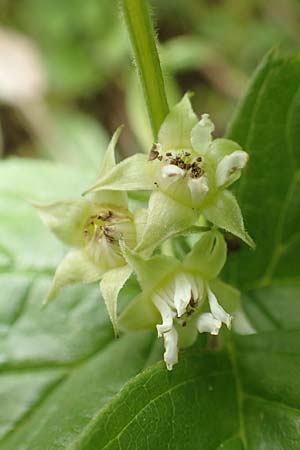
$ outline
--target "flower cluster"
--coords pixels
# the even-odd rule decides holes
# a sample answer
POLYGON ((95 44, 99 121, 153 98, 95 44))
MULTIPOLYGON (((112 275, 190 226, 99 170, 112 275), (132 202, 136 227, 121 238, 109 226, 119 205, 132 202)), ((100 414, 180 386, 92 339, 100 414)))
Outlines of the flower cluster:
POLYGON ((115 148, 121 129, 117 130, 110 143, 95 183, 81 199, 44 205, 36 205, 43 219, 57 237, 72 248, 58 267, 46 301, 53 300, 64 286, 77 282, 92 282, 100 280, 100 288, 116 333, 119 329, 128 330, 151 328, 156 325, 158 336, 164 339, 165 350, 164 359, 169 370, 178 360, 178 348, 193 343, 199 331, 217 335, 223 323, 230 329, 232 317, 220 304, 235 291, 217 278, 226 261, 227 249, 224 238, 219 228, 227 231, 242 239, 249 245, 254 245, 244 227, 242 215, 236 199, 227 188, 240 177, 241 171, 247 163, 248 155, 235 142, 225 139, 213 139, 214 126, 207 113, 203 114, 199 122, 192 108, 189 97, 185 95, 181 101, 171 110, 161 127, 158 138, 148 155, 137 154, 116 164, 115 157, 115 148), (129 303, 118 320, 117 315, 117 300, 119 292, 134 271, 141 288, 141 293, 129 303), (149 204, 129 209, 128 197, 131 191, 150 191, 149 204), (186 245, 180 260, 172 250, 172 243, 180 236, 184 236, 186 245), (199 226, 205 222, 205 231, 199 226))

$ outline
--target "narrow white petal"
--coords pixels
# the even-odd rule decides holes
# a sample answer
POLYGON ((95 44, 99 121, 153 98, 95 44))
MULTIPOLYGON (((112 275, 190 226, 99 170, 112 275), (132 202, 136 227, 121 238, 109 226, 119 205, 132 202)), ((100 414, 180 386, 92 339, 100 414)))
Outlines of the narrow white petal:
POLYGON ((166 303, 172 308, 170 309, 174 309, 174 297, 175 291, 174 284, 173 282, 166 285, 166 286, 159 291, 159 296, 163 298, 166 303))
POLYGON ((162 177, 165 178, 169 177, 173 177, 177 179, 182 177, 185 175, 185 171, 179 167, 175 165, 171 164, 167 164, 163 166, 161 170, 162 172, 162 177))
POLYGON ((212 291, 210 289, 208 285, 207 284, 207 289, 209 304, 211 312, 214 317, 215 318, 226 324, 227 328, 231 328, 231 323, 232 317, 227 313, 226 312, 218 302, 216 297, 212 291))
POLYGON ((197 301, 199 298, 199 293, 197 283, 194 276, 192 275, 187 275, 188 278, 190 283, 191 288, 191 292, 194 300, 197 301))
POLYGON ((212 134, 215 128, 213 123, 210 119, 208 114, 203 114, 200 121, 196 124, 192 130, 191 135, 191 142, 194 149, 199 153, 204 155, 207 151, 209 146, 212 141, 212 134))
POLYGON ((174 318, 176 314, 170 307, 165 300, 158 295, 159 294, 154 294, 153 297, 153 302, 159 311, 161 315, 162 319, 162 324, 157 325, 158 336, 160 337, 161 336, 165 333, 171 330, 173 325, 173 318, 174 318))
POLYGON ((206 195, 209 190, 207 178, 204 176, 199 177, 201 178, 189 178, 188 181, 188 187, 191 193, 192 200, 195 205, 199 204, 203 199, 206 195))
POLYGON ((213 335, 218 335, 220 329, 222 325, 222 322, 214 317, 211 313, 204 313, 199 316, 199 317, 197 321, 197 326, 199 333, 208 332, 213 335))
POLYGON ((241 169, 244 168, 248 160, 248 154, 242 150, 238 150, 231 153, 231 154, 224 156, 217 166, 216 177, 216 182, 218 187, 222 186, 230 182, 230 184, 239 178, 241 169))
POLYGON ((180 317, 186 312, 186 308, 189 303, 191 299, 191 285, 188 278, 182 273, 180 273, 176 276, 175 281, 175 289, 174 302, 178 315, 178 317, 180 317))
POLYGON ((174 327, 171 330, 163 334, 164 340, 165 351, 164 356, 164 360, 166 364, 168 370, 172 370, 174 363, 175 365, 178 361, 178 334, 174 327))

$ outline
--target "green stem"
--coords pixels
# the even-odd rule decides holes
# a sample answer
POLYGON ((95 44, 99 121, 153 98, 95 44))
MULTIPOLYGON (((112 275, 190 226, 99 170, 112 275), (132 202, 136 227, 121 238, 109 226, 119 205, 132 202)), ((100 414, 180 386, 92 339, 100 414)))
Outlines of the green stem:
POLYGON ((146 0, 121 0, 121 5, 127 28, 132 46, 138 73, 141 83, 145 99, 154 139, 157 140, 158 131, 169 110, 165 90, 164 82, 157 49, 154 29, 146 0))

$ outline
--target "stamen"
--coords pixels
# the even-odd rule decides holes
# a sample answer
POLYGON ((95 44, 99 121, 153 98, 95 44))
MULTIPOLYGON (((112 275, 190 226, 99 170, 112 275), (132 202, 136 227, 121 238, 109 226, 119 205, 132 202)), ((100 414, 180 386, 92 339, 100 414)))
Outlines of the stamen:
POLYGON ((153 144, 153 145, 150 151, 149 157, 149 161, 152 161, 158 158, 159 157, 158 144, 153 144))

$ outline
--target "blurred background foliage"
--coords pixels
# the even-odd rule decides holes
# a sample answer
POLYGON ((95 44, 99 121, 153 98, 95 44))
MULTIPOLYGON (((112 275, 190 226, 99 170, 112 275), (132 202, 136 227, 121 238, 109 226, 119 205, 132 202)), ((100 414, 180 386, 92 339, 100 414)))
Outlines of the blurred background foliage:
MULTIPOLYGON (((0 101, 1 153, 4 158, 13 154, 38 158, 50 158, 76 165, 94 168, 106 146, 109 136, 120 123, 127 125, 120 142, 121 157, 150 148, 152 139, 130 53, 129 43, 122 23, 117 0, 0 0, 0 101)), ((243 91, 251 74, 265 53, 272 47, 279 45, 283 51, 299 50, 300 9, 298 0, 151 0, 160 42, 160 51, 170 100, 173 104, 187 89, 195 92, 193 103, 197 113, 209 112, 216 123, 218 136, 224 132, 232 111, 243 91)))

